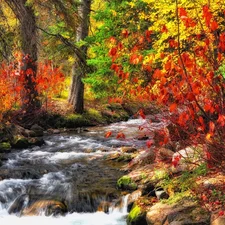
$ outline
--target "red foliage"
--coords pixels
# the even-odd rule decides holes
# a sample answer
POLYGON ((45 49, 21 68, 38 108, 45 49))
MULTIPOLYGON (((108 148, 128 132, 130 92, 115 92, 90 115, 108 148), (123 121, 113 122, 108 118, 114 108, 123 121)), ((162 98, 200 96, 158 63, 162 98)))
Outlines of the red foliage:
MULTIPOLYGON (((63 82, 65 77, 63 73, 61 72, 60 68, 54 68, 52 63, 49 61, 44 64, 40 63, 38 66, 39 69, 36 78, 33 75, 32 69, 28 69, 24 72, 21 68, 23 65, 21 60, 17 60, 8 64, 2 64, 0 68, 0 104, 0 119, 2 119, 2 113, 15 107, 20 107, 22 99, 21 97, 24 90, 26 86, 24 82, 26 76, 32 76, 31 80, 36 84, 36 88, 39 94, 38 98, 44 98, 44 100, 52 97, 57 94, 59 94, 63 87, 63 82)), ((30 60, 28 56, 25 56, 25 60, 30 60)), ((18 53, 18 57, 22 58, 18 53)), ((27 92, 30 90, 25 90, 27 92)))

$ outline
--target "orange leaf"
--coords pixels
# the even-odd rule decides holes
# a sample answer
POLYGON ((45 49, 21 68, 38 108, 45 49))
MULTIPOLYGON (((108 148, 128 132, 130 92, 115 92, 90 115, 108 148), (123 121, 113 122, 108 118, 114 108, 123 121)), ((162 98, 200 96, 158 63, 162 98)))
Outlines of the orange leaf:
POLYGON ((117 139, 122 138, 120 139, 125 139, 125 134, 121 132, 119 132, 116 137, 117 139))
POLYGON ((105 138, 109 138, 112 134, 111 130, 110 132, 109 130, 107 133, 106 131, 105 138))

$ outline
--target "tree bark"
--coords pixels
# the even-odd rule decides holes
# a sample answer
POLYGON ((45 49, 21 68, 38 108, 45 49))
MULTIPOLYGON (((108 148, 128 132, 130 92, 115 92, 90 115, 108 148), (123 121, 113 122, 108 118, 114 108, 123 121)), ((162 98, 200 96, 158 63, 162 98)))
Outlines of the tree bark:
MULTIPOLYGON (((74 112, 77 113, 83 113, 84 109, 84 84, 82 80, 82 79, 85 75, 86 71, 86 68, 82 67, 83 63, 80 63, 86 61, 87 57, 87 46, 82 46, 80 49, 82 54, 79 58, 76 54, 75 57, 75 62, 72 69, 72 82, 70 92, 69 101, 73 106, 74 112)), ((76 41, 78 42, 85 39, 88 35, 90 18, 91 2, 91 0, 81 0, 80 5, 78 9, 78 13, 80 18, 80 22, 78 27, 77 30, 76 37, 76 41)))
POLYGON ((21 38, 21 46, 23 55, 21 71, 22 70, 21 75, 23 79, 22 104, 22 108, 27 112, 31 112, 41 107, 40 101, 38 99, 38 93, 36 87, 37 64, 36 64, 38 57, 37 41, 37 37, 36 20, 34 12, 31 6, 26 3, 26 0, 6 0, 7 3, 11 8, 20 22, 21 38))

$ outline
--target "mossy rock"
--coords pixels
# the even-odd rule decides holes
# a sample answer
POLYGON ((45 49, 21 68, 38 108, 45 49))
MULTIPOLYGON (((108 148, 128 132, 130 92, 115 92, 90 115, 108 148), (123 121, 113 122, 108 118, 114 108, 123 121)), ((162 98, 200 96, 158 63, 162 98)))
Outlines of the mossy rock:
POLYGON ((131 178, 130 177, 125 175, 126 176, 122 176, 117 182, 117 184, 118 188, 119 188, 123 190, 136 190, 137 188, 137 184, 133 182, 131 178))
POLYGON ((127 217, 127 225, 147 225, 146 216, 146 212, 142 210, 140 206, 136 205, 134 205, 131 210, 127 217))
POLYGON ((12 145, 15 149, 16 148, 20 149, 24 148, 28 148, 30 145, 29 140, 28 142, 28 138, 23 137, 25 136, 18 135, 16 137, 15 135, 12 145))
POLYGON ((11 148, 11 146, 9 142, 4 142, 0 143, 0 152, 4 152, 10 150, 11 148))

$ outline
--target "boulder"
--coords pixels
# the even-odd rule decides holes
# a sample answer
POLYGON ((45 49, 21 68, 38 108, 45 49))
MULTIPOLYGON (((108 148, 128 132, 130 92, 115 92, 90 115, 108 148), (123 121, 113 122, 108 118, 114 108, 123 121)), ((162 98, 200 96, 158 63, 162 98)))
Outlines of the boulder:
POLYGON ((28 148, 30 144, 29 143, 28 138, 23 137, 25 136, 20 135, 16 135, 15 137, 14 135, 14 139, 12 143, 12 146, 15 148, 21 149, 22 148, 28 148))
POLYGON ((45 144, 44 139, 41 137, 32 137, 34 138, 30 138, 29 137, 28 142, 30 145, 41 146, 45 144))
POLYGON ((169 204, 164 204, 160 202, 152 206, 147 213, 146 218, 148 225, 167 225, 171 224, 184 225, 194 224, 199 225, 208 225, 209 223, 209 213, 205 211, 201 208, 195 203, 189 200, 183 200, 183 201, 168 205, 169 204))
POLYGON ((142 191, 141 190, 137 190, 133 192, 128 196, 128 203, 127 201, 128 208, 128 212, 130 212, 132 208, 135 201, 139 199, 138 198, 142 196, 142 191))
POLYGON ((36 124, 35 124, 29 129, 34 132, 36 137, 38 137, 43 136, 44 130, 43 128, 36 124))

